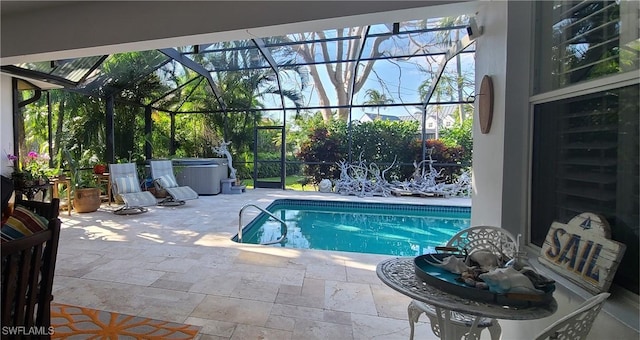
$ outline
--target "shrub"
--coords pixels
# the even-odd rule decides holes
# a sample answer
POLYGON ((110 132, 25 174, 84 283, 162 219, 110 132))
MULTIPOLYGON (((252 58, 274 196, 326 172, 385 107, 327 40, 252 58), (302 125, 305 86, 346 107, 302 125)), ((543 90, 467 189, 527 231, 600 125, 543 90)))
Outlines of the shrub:
MULTIPOLYGON (((415 169, 412 164, 418 164, 422 159, 422 145, 420 140, 415 137, 418 126, 417 122, 403 122, 375 121, 371 122, 353 124, 351 129, 352 161, 356 162, 360 157, 368 163, 376 163, 381 170, 389 166, 395 159, 396 165, 386 173, 387 180, 397 179, 402 180, 410 178, 413 174, 415 169)), ((317 125, 312 127, 297 156, 305 163, 316 163, 303 165, 304 174, 313 178, 316 184, 323 178, 336 179, 340 177, 340 170, 336 163, 343 160, 348 159, 348 139, 345 123, 333 123, 328 125, 317 125)), ((433 148, 432 157, 435 162, 434 167, 443 169, 441 180, 452 180, 455 174, 459 174, 465 155, 464 148, 458 145, 448 146, 440 140, 426 140, 426 148, 433 148)))
POLYGON ((303 168, 303 173, 307 176, 312 177, 316 185, 324 178, 334 179, 339 177, 340 171, 336 163, 346 157, 346 149, 345 136, 335 132, 331 133, 326 126, 319 126, 310 132, 308 139, 301 146, 297 157, 303 161, 309 163, 323 163, 321 164, 306 164, 303 168))

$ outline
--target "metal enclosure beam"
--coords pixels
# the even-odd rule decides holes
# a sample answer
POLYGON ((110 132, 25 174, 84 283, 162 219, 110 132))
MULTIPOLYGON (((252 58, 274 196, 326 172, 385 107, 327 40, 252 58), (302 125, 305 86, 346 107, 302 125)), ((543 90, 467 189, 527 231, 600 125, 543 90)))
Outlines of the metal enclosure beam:
POLYGON ((151 106, 145 106, 145 124, 144 128, 145 136, 145 142, 144 147, 145 159, 152 159, 152 148, 151 141, 152 135, 151 137, 152 131, 152 120, 151 118, 152 110, 151 106))
MULTIPOLYGON (((281 138, 280 172, 281 178, 280 177, 281 189, 285 189, 286 169, 286 110, 284 96, 282 89, 278 65, 269 50, 265 46, 264 41, 260 38, 254 38, 252 41, 269 64, 276 75, 276 79, 279 91, 283 115, 283 120, 281 138)), ((256 129, 256 135, 255 140, 257 143, 257 126, 256 129)), ((257 154, 253 157, 257 160, 257 154)), ((257 153, 257 146, 256 148, 255 147, 257 153)))
POLYGON ((467 35, 465 36, 450 47, 445 56, 438 66, 439 66, 438 71, 432 78, 431 85, 422 105, 422 127, 421 131, 422 145, 422 160, 426 160, 426 123, 427 107, 441 77, 444 72, 446 64, 454 57, 460 53, 474 42, 481 33, 481 31, 472 39, 467 35))
POLYGON ((186 86, 187 85, 199 79, 204 79, 200 76, 197 76, 193 78, 182 84, 174 89, 164 93, 161 95, 156 99, 152 101, 147 104, 152 106, 164 98, 180 90, 186 86))
POLYGON ((20 109, 18 103, 19 103, 18 92, 18 79, 12 77, 12 97, 13 119, 13 141, 14 147, 13 154, 20 159, 19 140, 18 141, 19 133, 19 129, 18 125, 21 119, 20 114, 20 109))
POLYGON ((264 41, 260 38, 254 38, 252 40, 255 45, 259 50, 261 53, 265 58, 271 67, 276 73, 279 72, 278 64, 277 63, 273 58, 272 54, 270 52, 266 47, 264 41))
POLYGON ((86 73, 78 80, 78 84, 82 84, 87 78, 90 75, 107 59, 108 55, 103 55, 86 73))
POLYGON ((208 80, 210 87, 220 106, 224 111, 227 108, 225 103, 218 88, 210 74, 203 66, 188 58, 183 55, 175 49, 169 48, 158 50, 174 60, 180 63, 184 66, 194 71, 203 76, 208 80))
POLYGON ((171 113, 170 116, 170 155, 175 155, 176 148, 175 135, 175 113, 171 113))
POLYGON ((113 95, 110 95, 105 98, 106 101, 105 106, 106 115, 105 113, 106 141, 105 160, 110 163, 115 163, 114 140, 115 140, 114 127, 114 99, 113 95))
MULTIPOLYGON (((53 142, 52 135, 53 137, 52 128, 52 115, 51 96, 49 91, 46 91, 47 111, 47 133, 48 149, 49 155, 54 155, 53 150, 53 142)), ((54 168, 53 159, 53 157, 49 157, 49 166, 50 168, 54 168)))

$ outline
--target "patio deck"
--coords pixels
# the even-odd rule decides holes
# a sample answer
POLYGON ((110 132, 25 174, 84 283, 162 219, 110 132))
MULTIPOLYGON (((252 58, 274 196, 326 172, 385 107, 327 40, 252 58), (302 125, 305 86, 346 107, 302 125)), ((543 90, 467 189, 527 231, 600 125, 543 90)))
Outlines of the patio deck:
MULTIPOLYGON (((389 256, 326 251, 288 249, 236 243, 229 239, 237 233, 239 209, 245 204, 252 203, 265 207, 277 198, 295 198, 417 203, 421 204, 468 205, 468 199, 453 199, 406 197, 387 197, 363 198, 308 192, 257 189, 238 195, 203 196, 180 207, 151 207, 148 213, 131 216, 119 216, 110 212, 118 206, 103 204, 98 212, 84 214, 60 215, 63 222, 54 285, 54 302, 202 326, 199 339, 408 339, 409 331, 406 309, 410 299, 385 286, 375 275, 376 264, 389 256)), ((546 326, 584 301, 562 287, 558 287, 555 295, 561 308, 554 316, 536 321, 518 322, 501 321, 504 339, 530 339, 546 326)), ((591 333, 591 339, 609 339, 615 329, 616 339, 638 339, 638 333, 601 312, 591 333)), ((423 315, 416 331, 416 339, 436 339, 423 315)), ((258 213, 253 210, 247 210, 247 221, 258 213)))

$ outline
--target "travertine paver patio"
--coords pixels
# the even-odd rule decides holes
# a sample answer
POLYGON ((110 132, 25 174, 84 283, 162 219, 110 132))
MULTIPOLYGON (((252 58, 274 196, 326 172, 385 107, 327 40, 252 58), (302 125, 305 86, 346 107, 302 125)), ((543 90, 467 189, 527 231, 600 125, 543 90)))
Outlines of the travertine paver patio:
MULTIPOLYGON (((469 205, 468 199, 432 199, 411 197, 363 198, 308 192, 257 189, 238 195, 203 196, 180 207, 152 207, 148 213, 131 216, 121 216, 110 213, 117 206, 104 204, 98 212, 84 214, 60 215, 63 221, 54 286, 54 301, 74 305, 202 326, 199 339, 407 339, 409 334, 406 307, 411 300, 382 284, 375 274, 376 264, 389 256, 340 252, 289 249, 236 243, 230 240, 238 231, 238 213, 243 204, 252 203, 265 207, 276 198, 290 198, 401 202, 424 204, 469 205)), ((565 313, 562 309, 553 317, 528 323, 501 321, 504 339, 528 338, 565 313)), ((435 339, 424 316, 417 328, 417 339, 435 339)), ((567 310, 582 301, 565 297, 566 292, 560 287, 556 298, 567 310)), ((247 210, 246 222, 258 211, 247 210)))

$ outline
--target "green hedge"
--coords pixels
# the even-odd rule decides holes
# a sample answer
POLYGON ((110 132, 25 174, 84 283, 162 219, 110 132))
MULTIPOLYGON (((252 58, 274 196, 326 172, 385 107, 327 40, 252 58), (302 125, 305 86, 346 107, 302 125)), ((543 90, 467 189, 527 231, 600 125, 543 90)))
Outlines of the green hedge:
MULTIPOLYGON (((385 174, 387 179, 405 180, 412 177, 414 170, 413 163, 419 163, 422 159, 422 143, 417 135, 418 123, 414 121, 389 121, 377 120, 372 122, 353 124, 351 128, 352 162, 356 162, 361 158, 368 163, 376 163, 382 170, 395 161, 396 165, 385 174)), ((321 164, 305 164, 303 168, 305 175, 313 178, 317 184, 322 178, 337 179, 340 175, 340 170, 336 163, 348 159, 348 137, 346 123, 342 122, 333 122, 327 125, 322 124, 312 127, 301 147, 297 157, 305 163, 323 163, 321 164)), ((450 180, 461 171, 461 166, 468 156, 463 147, 456 145, 446 145, 438 140, 428 140, 426 144, 427 148, 434 148, 432 159, 436 161, 435 166, 447 164, 453 166, 444 166, 443 180, 450 180)))

